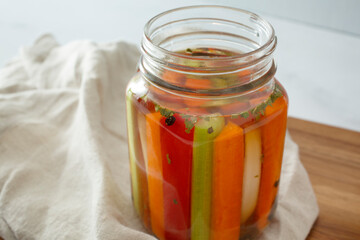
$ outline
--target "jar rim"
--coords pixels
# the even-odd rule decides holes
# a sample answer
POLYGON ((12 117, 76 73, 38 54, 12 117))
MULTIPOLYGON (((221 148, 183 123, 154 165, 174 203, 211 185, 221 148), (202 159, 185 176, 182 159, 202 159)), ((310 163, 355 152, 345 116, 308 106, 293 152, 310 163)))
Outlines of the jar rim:
MULTIPOLYGON (((152 18, 146 23, 144 27, 143 38, 153 48, 165 55, 170 55, 176 57, 183 58, 184 56, 183 54, 168 50, 154 43, 150 35, 150 28, 157 20, 170 14, 176 12, 192 9, 204 9, 208 8, 219 9, 224 9, 238 12, 249 16, 253 18, 265 27, 270 33, 268 38, 266 42, 257 48, 248 52, 244 53, 235 53, 230 56, 212 57, 211 58, 212 61, 218 61, 216 60, 225 61, 231 61, 236 60, 254 55, 266 49, 273 44, 276 40, 275 31, 272 25, 268 21, 256 14, 252 12, 243 9, 226 6, 218 5, 191 5, 193 6, 188 6, 171 9, 161 13, 157 15, 152 18)), ((204 59, 204 56, 198 56, 186 55, 187 59, 195 60, 204 59)))

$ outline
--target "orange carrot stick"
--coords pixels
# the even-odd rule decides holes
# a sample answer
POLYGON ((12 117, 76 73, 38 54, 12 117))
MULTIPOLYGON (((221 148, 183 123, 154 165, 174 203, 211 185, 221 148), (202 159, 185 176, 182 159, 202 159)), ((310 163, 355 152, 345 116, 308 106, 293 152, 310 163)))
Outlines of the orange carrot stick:
MULTIPOLYGON (((195 89, 210 89, 211 87, 211 81, 207 79, 191 79, 187 78, 185 82, 185 86, 186 88, 195 89)), ((201 106, 210 100, 202 99, 200 99, 184 98, 183 101, 187 106, 192 107, 196 107, 201 106)))
POLYGON ((171 84, 176 85, 183 85, 185 83, 186 77, 183 73, 179 73, 175 71, 167 70, 165 70, 162 75, 162 79, 171 84))
POLYGON ((269 215, 277 194, 280 175, 286 129, 287 115, 287 103, 284 97, 280 97, 274 102, 272 106, 268 106, 265 111, 264 124, 261 128, 262 134, 262 145, 263 157, 262 170, 260 184, 260 188, 257 206, 255 212, 255 219, 258 223, 258 227, 261 229, 265 227, 267 223, 269 215))
POLYGON ((243 112, 249 110, 249 103, 247 102, 235 101, 221 106, 220 108, 220 112, 224 115, 230 115, 243 112))
POLYGON ((146 115, 146 125, 147 147, 148 173, 149 204, 150 210, 152 230, 155 235, 161 240, 165 239, 164 238, 164 218, 163 195, 163 184, 162 161, 161 155, 160 132, 160 120, 162 117, 158 111, 154 113, 150 113, 146 115))
POLYGON ((212 87, 212 84, 210 80, 208 79, 195 79, 187 78, 185 82, 185 86, 186 88, 195 89, 208 89, 212 87))
POLYGON ((235 124, 229 121, 217 138, 214 141, 213 185, 212 196, 211 240, 235 240, 239 239, 240 234, 241 214, 242 188, 244 161, 244 140, 243 129, 235 124))
POLYGON ((145 115, 139 111, 137 113, 137 119, 138 127, 136 137, 136 146, 138 154, 137 164, 137 170, 139 179, 140 187, 139 191, 141 192, 142 216, 143 221, 146 228, 150 229, 150 221, 149 198, 148 193, 147 170, 147 158, 146 151, 147 153, 146 146, 146 137, 144 133, 146 125, 145 119, 145 115))

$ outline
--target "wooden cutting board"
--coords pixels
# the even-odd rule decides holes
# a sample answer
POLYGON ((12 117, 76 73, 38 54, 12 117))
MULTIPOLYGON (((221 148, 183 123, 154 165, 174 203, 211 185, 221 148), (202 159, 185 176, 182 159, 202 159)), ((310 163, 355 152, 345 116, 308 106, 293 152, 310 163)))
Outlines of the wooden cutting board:
POLYGON ((308 240, 355 240, 360 239, 360 133, 293 118, 289 118, 288 127, 290 133, 294 141, 299 145, 300 151, 300 158, 309 174, 318 202, 320 209, 320 215, 308 237, 308 240))
POLYGON ((300 151, 300 158, 308 172, 317 197, 320 209, 320 215, 309 235, 307 240, 355 240, 360 239, 360 133, 294 118, 289 118, 288 127, 290 133, 294 141, 299 145, 300 151))

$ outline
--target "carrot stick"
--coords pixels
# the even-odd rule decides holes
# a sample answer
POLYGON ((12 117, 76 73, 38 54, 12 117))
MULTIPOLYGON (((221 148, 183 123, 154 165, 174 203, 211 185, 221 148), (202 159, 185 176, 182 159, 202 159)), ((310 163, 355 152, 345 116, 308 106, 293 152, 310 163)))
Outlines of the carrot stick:
POLYGON ((179 114, 175 113, 171 118, 166 119, 164 116, 161 120, 161 126, 160 133, 161 139, 163 175, 163 193, 165 235, 165 239, 178 240, 185 240, 189 239, 190 231, 190 207, 191 187, 192 155, 194 130, 193 129, 188 133, 186 133, 185 123, 183 118, 179 114))
POLYGON ((158 111, 154 113, 148 113, 146 116, 146 129, 147 149, 148 171, 147 177, 148 177, 149 198, 149 202, 151 221, 152 231, 160 240, 164 240, 164 217, 163 194, 163 184, 162 161, 161 151, 160 132, 160 128, 161 124, 160 121, 162 117, 158 111))
POLYGON ((231 102, 227 104, 222 105, 220 108, 221 113, 224 115, 230 115, 236 113, 240 113, 249 110, 249 104, 248 102, 234 101, 236 102, 231 102))
MULTIPOLYGON (((207 79, 186 79, 185 83, 185 87, 187 88, 194 89, 210 89, 211 87, 211 81, 207 79)), ((202 99, 196 98, 197 99, 191 98, 186 97, 182 99, 185 104, 190 107, 198 107, 203 105, 207 102, 209 102, 210 101, 206 99, 202 99)))
POLYGON ((145 140, 141 133, 145 128, 145 118, 143 114, 139 109, 141 108, 139 101, 134 98, 132 93, 130 89, 126 97, 127 115, 128 132, 129 142, 130 166, 131 173, 132 191, 134 204, 136 211, 143 221, 146 228, 150 229, 150 215, 148 197, 148 191, 145 156, 144 157, 143 151, 146 150, 142 148, 144 147, 143 141, 145 140))
POLYGON ((229 121, 217 138, 214 141, 214 152, 212 197, 211 236, 211 240, 238 240, 240 235, 241 215, 242 188, 244 164, 244 140, 243 129, 235 124, 229 121))
POLYGON ((272 104, 274 105, 266 107, 265 116, 265 125, 261 127, 263 159, 259 196, 257 206, 255 213, 255 220, 258 221, 258 227, 261 229, 266 226, 268 217, 270 213, 277 194, 280 175, 286 129, 287 115, 287 103, 284 97, 280 97, 272 104))
POLYGON ((179 73, 174 70, 174 71, 169 70, 165 70, 162 75, 162 79, 171 84, 176 85, 183 85, 186 79, 186 77, 183 73, 179 73))
POLYGON ((195 89, 210 89, 212 86, 212 84, 210 80, 208 79, 195 79, 187 78, 185 82, 185 86, 186 88, 195 89))

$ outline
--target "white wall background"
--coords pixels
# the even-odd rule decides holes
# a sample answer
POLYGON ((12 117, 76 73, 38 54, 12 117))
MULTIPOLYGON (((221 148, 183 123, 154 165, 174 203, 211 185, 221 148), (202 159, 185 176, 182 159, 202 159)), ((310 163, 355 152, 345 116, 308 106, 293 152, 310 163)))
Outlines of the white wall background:
MULTIPOLYGON (((274 16, 289 20, 297 21, 308 24, 313 26, 317 26, 350 34, 360 35, 360 0, 283 0, 256 0, 248 1, 222 0, 222 4, 230 5, 264 13, 270 14, 274 16)), ((214 0, 210 2, 218 3, 219 1, 214 0)))
POLYGON ((278 64, 278 70, 277 77, 284 85, 288 92, 290 99, 290 107, 289 114, 296 117, 360 131, 360 99, 360 0, 270 0, 226 0, 222 1, 210 0, 181 1, 159 0, 125 0, 85 0, 64 0, 60 1, 38 0, 27 1, 23 0, 0 0, 0 67, 17 54, 20 46, 31 44, 40 34, 51 33, 56 36, 59 42, 64 44, 70 41, 81 39, 90 39, 95 41, 106 42, 122 39, 139 44, 144 23, 153 16, 163 11, 180 6, 200 4, 220 4, 239 7, 253 11, 262 15, 274 25, 279 41, 276 57, 278 64))

